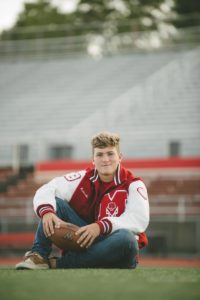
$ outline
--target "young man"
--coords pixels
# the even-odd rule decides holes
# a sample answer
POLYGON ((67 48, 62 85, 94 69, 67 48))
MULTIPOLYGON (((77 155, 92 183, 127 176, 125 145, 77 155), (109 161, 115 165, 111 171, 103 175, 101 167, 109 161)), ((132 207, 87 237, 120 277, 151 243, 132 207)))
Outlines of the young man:
POLYGON ((121 162, 122 157, 119 145, 120 139, 118 135, 106 132, 102 132, 92 138, 93 163, 94 167, 78 172, 68 174, 54 179, 37 190, 34 199, 34 209, 37 215, 41 218, 32 248, 25 256, 24 260, 16 265, 16 269, 37 269, 60 268, 135 268, 137 264, 137 260, 139 249, 145 246, 148 242, 144 232, 148 226, 149 220, 149 206, 147 193, 145 185, 140 179, 135 177, 126 169, 122 167, 121 162), (55 259, 48 259, 52 249, 52 243, 49 238, 54 232, 54 227, 59 227, 62 221, 70 222, 80 227, 76 234, 80 235, 78 242, 85 251, 81 252, 68 251, 59 258, 55 259))

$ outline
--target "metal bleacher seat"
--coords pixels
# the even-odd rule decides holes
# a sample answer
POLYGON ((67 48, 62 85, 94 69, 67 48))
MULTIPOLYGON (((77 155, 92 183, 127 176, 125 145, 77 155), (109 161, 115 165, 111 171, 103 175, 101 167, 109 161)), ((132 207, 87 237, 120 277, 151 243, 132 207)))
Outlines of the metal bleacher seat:
MULTIPOLYGON (((170 141, 176 140, 180 142, 181 146, 181 155, 186 156, 198 156, 200 152, 200 139, 199 101, 200 91, 198 81, 200 69, 199 48, 190 52, 184 53, 174 53, 171 57, 168 52, 169 61, 164 63, 164 57, 157 55, 151 57, 151 60, 154 64, 158 60, 163 63, 153 72, 150 67, 151 74, 145 72, 140 80, 133 80, 133 84, 131 88, 124 93, 118 94, 117 98, 110 102, 99 111, 92 115, 86 120, 84 120, 68 131, 68 136, 74 136, 73 142, 78 150, 76 155, 82 158, 87 149, 82 145, 81 149, 78 148, 78 137, 80 130, 82 140, 89 140, 91 133, 101 130, 102 127, 112 131, 119 132, 122 137, 123 147, 126 157, 165 157, 169 155, 169 145, 170 141)), ((143 62, 141 60, 138 64, 143 62)))
MULTIPOLYGON (((76 58, 66 58, 50 60, 20 61, 15 63, 7 61, 0 65, 0 76, 1 98, 0 120, 1 136, 0 147, 18 142, 29 144, 35 153, 39 153, 38 145, 45 138, 55 141, 67 141, 75 147, 74 158, 84 159, 89 157, 88 146, 81 143, 87 141, 94 132, 105 129, 119 132, 123 139, 123 146, 126 157, 146 157, 167 156, 169 139, 179 139, 183 144, 183 155, 197 155, 200 148, 197 137, 199 133, 199 116, 198 101, 200 92, 197 78, 199 78, 199 48, 189 51, 170 51, 151 53, 137 53, 104 57, 100 61, 85 57, 76 58)), ((31 159, 41 159, 38 154, 31 159)))

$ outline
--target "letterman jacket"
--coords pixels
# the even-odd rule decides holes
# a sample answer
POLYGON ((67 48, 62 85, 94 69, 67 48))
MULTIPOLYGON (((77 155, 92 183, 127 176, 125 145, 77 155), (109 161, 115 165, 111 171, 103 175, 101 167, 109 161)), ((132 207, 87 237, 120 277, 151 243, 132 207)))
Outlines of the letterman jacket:
POLYGON ((45 213, 51 212, 56 213, 56 203, 55 196, 69 202, 70 206, 76 211, 79 216, 89 223, 96 222, 100 227, 100 233, 106 235, 122 228, 131 230, 136 236, 140 249, 149 243, 144 232, 149 224, 149 205, 147 191, 143 181, 139 178, 134 177, 132 173, 119 164, 113 181, 109 183, 105 183, 101 182, 96 169, 88 169, 77 172, 67 174, 61 177, 57 177, 52 180, 38 189, 33 200, 34 210, 37 215, 42 218, 45 213))

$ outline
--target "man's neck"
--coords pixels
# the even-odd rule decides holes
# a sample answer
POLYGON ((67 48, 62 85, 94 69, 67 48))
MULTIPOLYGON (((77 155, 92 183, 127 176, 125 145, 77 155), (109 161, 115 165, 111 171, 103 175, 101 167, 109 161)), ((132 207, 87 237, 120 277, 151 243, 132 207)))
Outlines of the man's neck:
POLYGON ((114 177, 114 175, 99 175, 100 178, 102 182, 104 182, 108 183, 113 181, 114 177))

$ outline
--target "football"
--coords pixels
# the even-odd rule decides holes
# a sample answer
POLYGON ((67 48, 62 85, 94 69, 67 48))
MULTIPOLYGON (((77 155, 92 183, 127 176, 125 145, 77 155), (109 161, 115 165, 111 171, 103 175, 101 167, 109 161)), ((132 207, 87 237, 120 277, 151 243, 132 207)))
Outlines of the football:
POLYGON ((63 250, 70 250, 77 251, 81 251, 83 250, 77 242, 77 241, 79 237, 78 235, 75 235, 75 233, 79 228, 78 226, 71 223, 66 223, 62 222, 59 228, 54 228, 54 233, 50 238, 55 245, 59 248, 63 250))

